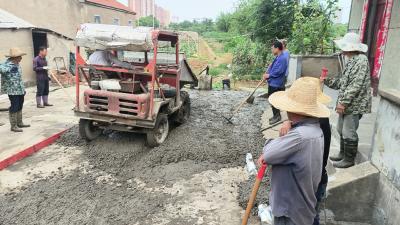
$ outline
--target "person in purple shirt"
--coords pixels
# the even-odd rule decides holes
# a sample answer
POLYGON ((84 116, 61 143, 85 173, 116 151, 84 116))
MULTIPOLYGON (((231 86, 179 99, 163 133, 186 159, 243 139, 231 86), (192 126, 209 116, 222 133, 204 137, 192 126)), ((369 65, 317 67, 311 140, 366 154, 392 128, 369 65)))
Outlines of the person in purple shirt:
MULTIPOLYGON (((284 91, 285 89, 286 74, 288 61, 286 57, 283 54, 283 45, 281 41, 275 40, 271 48, 272 52, 276 56, 272 63, 269 67, 264 75, 264 80, 267 80, 268 86, 268 96, 270 96, 274 93, 278 91, 284 91)), ((269 119, 269 123, 272 124, 278 123, 281 119, 280 110, 271 105, 272 111, 273 113, 273 117, 269 119)))
POLYGON ((286 84, 287 78, 289 74, 289 68, 290 54, 289 50, 287 48, 287 40, 285 39, 280 39, 279 41, 282 43, 283 47, 283 51, 282 53, 285 58, 286 58, 287 62, 287 69, 285 74, 286 78, 285 84, 286 84))
POLYGON ((37 92, 36 94, 37 108, 43 108, 46 106, 53 106, 48 102, 49 88, 49 80, 50 80, 48 76, 48 66, 46 58, 47 54, 47 48, 45 47, 40 47, 39 50, 39 55, 34 58, 33 63, 33 69, 36 73, 37 83, 37 92))

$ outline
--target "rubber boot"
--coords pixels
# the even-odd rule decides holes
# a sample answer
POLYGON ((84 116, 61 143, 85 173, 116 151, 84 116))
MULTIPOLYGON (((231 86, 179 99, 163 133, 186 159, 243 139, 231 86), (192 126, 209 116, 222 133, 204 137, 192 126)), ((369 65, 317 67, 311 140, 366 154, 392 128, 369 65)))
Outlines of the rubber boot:
POLYGON ((43 96, 43 105, 47 107, 52 106, 54 105, 48 103, 48 96, 43 96))
POLYGON ((43 97, 40 96, 36 97, 37 107, 38 108, 44 108, 44 106, 42 104, 42 98, 43 97))
POLYGON ((23 123, 22 116, 22 111, 18 111, 20 112, 17 112, 17 126, 20 128, 26 128, 31 126, 27 124, 25 124, 23 123))
POLYGON ((9 116, 11 128, 10 130, 13 132, 23 132, 23 130, 18 127, 17 124, 17 113, 9 113, 9 116))
POLYGON ((344 157, 342 161, 336 162, 333 163, 333 166, 337 168, 347 168, 351 167, 355 165, 355 159, 357 154, 358 146, 358 141, 346 140, 344 140, 344 157))
POLYGON ((344 141, 342 135, 340 138, 340 150, 338 154, 336 155, 331 156, 328 158, 332 161, 339 161, 343 160, 344 156, 344 141))

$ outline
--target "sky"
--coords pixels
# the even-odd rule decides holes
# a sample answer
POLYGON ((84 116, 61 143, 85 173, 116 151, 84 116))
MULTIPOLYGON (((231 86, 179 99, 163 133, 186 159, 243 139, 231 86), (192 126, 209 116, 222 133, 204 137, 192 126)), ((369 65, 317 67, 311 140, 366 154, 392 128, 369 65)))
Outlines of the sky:
MULTIPOLYGON (((178 17, 180 22, 186 20, 192 20, 198 18, 211 18, 215 19, 221 12, 229 12, 233 11, 235 4, 236 0, 155 0, 156 4, 162 7, 171 11, 173 17, 178 17)), ((342 22, 347 23, 348 19, 350 10, 351 0, 339 0, 339 4, 342 9, 343 7, 342 22)), ((126 4, 127 4, 127 0, 117 0, 126 4)))

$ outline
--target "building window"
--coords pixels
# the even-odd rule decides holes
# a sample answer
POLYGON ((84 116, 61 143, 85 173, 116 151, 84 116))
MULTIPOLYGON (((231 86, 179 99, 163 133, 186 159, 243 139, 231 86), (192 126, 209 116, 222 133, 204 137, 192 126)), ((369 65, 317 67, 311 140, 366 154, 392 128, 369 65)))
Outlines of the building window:
POLYGON ((95 15, 94 18, 94 23, 100 24, 101 22, 101 16, 99 15, 95 15))
POLYGON ((120 25, 120 22, 119 18, 114 18, 113 23, 115 25, 120 25))
POLYGON ((131 20, 128 21, 128 26, 133 26, 133 21, 131 20))

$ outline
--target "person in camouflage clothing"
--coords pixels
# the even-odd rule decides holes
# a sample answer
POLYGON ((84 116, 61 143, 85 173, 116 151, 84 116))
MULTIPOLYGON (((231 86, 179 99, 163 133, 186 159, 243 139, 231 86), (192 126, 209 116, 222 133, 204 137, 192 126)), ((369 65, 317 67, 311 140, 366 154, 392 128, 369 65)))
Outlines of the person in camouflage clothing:
POLYGON ((337 102, 336 110, 339 116, 337 128, 341 138, 340 143, 340 151, 338 155, 329 157, 334 162, 333 165, 338 168, 347 168, 354 165, 358 147, 358 137, 357 130, 359 125, 359 121, 363 115, 371 112, 371 103, 372 101, 370 71, 368 59, 364 53, 366 53, 369 47, 361 43, 359 35, 354 33, 347 33, 342 39, 335 41, 336 45, 343 51, 343 55, 346 57, 346 63, 342 72, 342 76, 338 77, 323 79, 324 83, 331 88, 339 90, 339 94, 337 102))
POLYGON ((22 122, 22 111, 24 100, 25 91, 24 84, 22 78, 22 70, 20 64, 22 58, 25 54, 20 49, 16 48, 11 48, 9 55, 5 55, 8 59, 3 63, 0 64, 0 72, 2 77, 2 81, 1 92, 8 94, 9 99, 11 103, 9 110, 9 116, 11 127, 11 131, 16 132, 22 132, 21 128, 30 127, 30 125, 27 125, 22 122))

